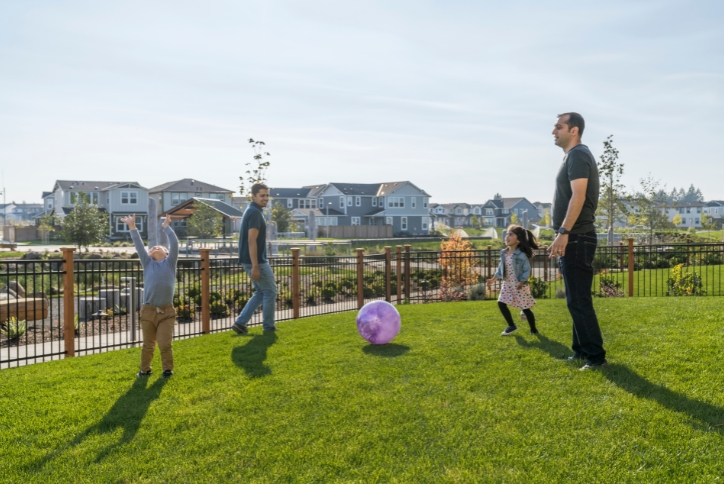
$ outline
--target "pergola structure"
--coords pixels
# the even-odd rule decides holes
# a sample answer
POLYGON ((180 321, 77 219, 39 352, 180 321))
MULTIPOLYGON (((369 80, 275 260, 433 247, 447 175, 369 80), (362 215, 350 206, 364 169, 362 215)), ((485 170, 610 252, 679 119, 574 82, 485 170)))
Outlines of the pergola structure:
POLYGON ((219 213, 224 218, 224 225, 223 236, 225 237, 237 231, 243 212, 236 208, 220 200, 203 198, 192 198, 166 211, 163 216, 170 215, 174 217, 173 227, 177 231, 177 235, 181 237, 186 236, 186 220, 196 212, 195 203, 201 203, 210 207, 219 213))

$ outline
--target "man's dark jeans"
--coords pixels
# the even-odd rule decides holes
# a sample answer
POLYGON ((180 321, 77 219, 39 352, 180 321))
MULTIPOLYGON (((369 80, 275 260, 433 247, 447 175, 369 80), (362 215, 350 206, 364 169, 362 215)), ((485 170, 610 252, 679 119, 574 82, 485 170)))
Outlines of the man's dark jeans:
POLYGON ((595 231, 583 234, 570 234, 564 257, 559 258, 559 266, 565 285, 567 305, 573 320, 573 328, 572 349, 576 355, 586 358, 590 364, 596 364, 605 361, 605 353, 602 335, 594 308, 591 294, 594 271, 592 264, 597 246, 597 237, 595 231))

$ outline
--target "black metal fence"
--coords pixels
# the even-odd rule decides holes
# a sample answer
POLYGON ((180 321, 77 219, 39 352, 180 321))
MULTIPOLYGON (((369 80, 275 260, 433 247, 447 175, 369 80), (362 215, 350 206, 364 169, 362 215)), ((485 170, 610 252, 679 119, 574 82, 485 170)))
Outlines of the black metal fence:
MULTIPOLYGON (((71 349, 78 354, 89 354, 139 345, 142 340, 139 312, 143 299, 143 272, 138 260, 108 259, 73 260, 73 285, 66 288, 66 269, 62 259, 36 261, 7 261, 0 263, 0 368, 62 358, 67 354, 66 331, 72 332, 71 349), (72 314, 72 324, 67 321, 66 314, 72 314)), ((444 301, 497 299, 500 281, 488 289, 485 283, 495 272, 500 260, 500 251, 492 249, 439 252, 392 252, 388 255, 280 257, 270 260, 277 282, 276 321, 355 310, 361 305, 377 298, 395 303, 422 303, 444 301)), ((724 244, 682 244, 646 246, 602 246, 598 248, 593 263, 596 274, 592 290, 596 297, 724 296, 724 244)), ((178 313, 175 338, 187 338, 207 333, 227 330, 253 293, 253 284, 235 257, 189 258, 179 260, 174 305, 178 313), (204 321, 204 297, 208 302, 208 319, 204 321), (204 294, 202 281, 208 276, 208 294, 204 294)), ((539 249, 532 259, 531 291, 537 299, 564 297, 564 286, 555 260, 539 249)), ((249 325, 261 325, 261 312, 257 311, 249 325)))

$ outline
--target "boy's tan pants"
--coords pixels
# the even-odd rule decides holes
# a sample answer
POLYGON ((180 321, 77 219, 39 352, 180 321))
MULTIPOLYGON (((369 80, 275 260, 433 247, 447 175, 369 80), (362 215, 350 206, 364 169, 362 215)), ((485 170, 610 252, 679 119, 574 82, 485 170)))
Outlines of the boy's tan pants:
POLYGON ((140 317, 143 336, 143 343, 141 357, 141 364, 140 369, 145 372, 151 370, 151 362, 153 358, 155 347, 157 342, 160 351, 163 370, 173 370, 174 366, 173 359, 172 342, 174 327, 176 323, 176 311, 173 305, 161 306, 152 306, 143 304, 140 317))

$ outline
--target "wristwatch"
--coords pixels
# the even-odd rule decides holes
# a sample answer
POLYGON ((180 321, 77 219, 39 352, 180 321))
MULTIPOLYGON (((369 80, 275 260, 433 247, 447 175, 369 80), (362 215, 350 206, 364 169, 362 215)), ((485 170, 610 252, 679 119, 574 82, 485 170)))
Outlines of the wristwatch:
POLYGON ((561 227, 558 229, 558 233, 564 235, 569 234, 569 232, 565 227, 561 227))

